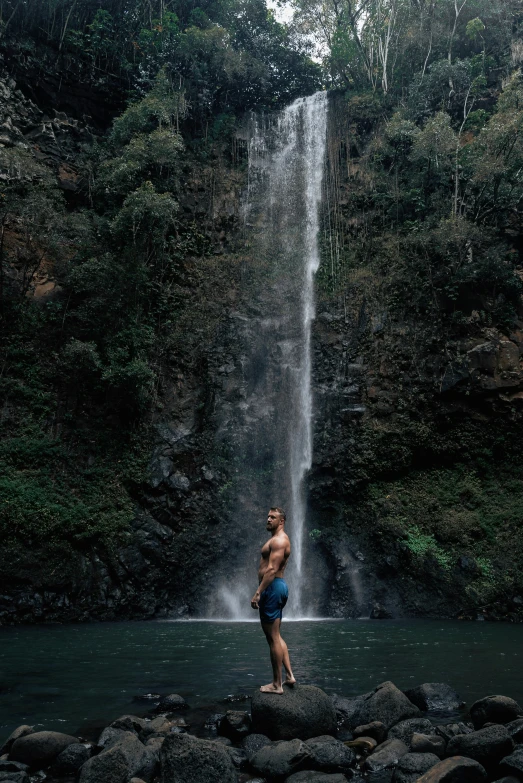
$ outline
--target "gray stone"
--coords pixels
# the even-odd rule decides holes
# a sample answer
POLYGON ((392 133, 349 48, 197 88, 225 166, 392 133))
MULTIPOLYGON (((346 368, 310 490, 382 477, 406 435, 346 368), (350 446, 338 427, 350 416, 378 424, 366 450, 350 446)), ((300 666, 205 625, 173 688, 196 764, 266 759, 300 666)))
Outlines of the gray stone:
POLYGON ((460 709, 464 705, 456 691, 450 686, 444 683, 425 683, 412 689, 409 689, 404 692, 408 699, 421 710, 427 712, 454 712, 460 709))
POLYGON ((12 771, 10 772, 0 772, 0 779, 1 783, 30 783, 30 779, 26 771, 12 771))
POLYGON ((379 721, 388 729, 400 721, 410 718, 420 716, 420 712, 392 682, 388 681, 381 684, 373 691, 363 698, 363 702, 358 712, 358 725, 379 721))
MULTIPOLYGON (((339 773, 331 774, 317 771, 305 770, 293 774, 286 779, 285 783, 347 783, 347 777, 343 774, 339 773)), ((249 783, 255 783, 252 779, 249 783)))
POLYGON ((337 723, 339 727, 343 726, 349 729, 355 729, 359 724, 359 713, 366 697, 369 694, 353 697, 342 697, 337 695, 333 695, 332 700, 336 715, 337 723))
POLYGON ((341 742, 330 736, 325 736, 321 737, 309 739, 305 743, 311 756, 311 761, 310 766, 314 769, 325 772, 347 772, 355 765, 356 759, 355 753, 341 742))
POLYGON ((272 744, 272 741, 266 735, 260 734, 250 734, 242 739, 241 744, 249 760, 257 751, 266 746, 272 744))
POLYGON ((162 697, 156 711, 159 712, 172 712, 187 709, 189 706, 183 697, 177 694, 170 694, 162 697))
POLYGON ((499 770, 502 775, 515 776, 519 778, 523 778, 523 747, 516 747, 513 753, 503 758, 500 763, 499 770))
POLYGON ((52 765, 51 770, 51 774, 55 776, 75 775, 82 766, 91 756, 91 747, 80 743, 73 743, 58 755, 52 765))
POLYGON ((435 732, 441 735, 447 744, 452 737, 459 735, 470 733, 474 730, 472 726, 462 722, 443 725, 438 725, 434 727, 435 732))
POLYGON ((297 738, 290 741, 278 741, 262 748, 249 760, 253 769, 263 777, 281 779, 310 766, 311 754, 306 744, 297 738))
POLYGON ((240 770, 245 770, 248 766, 248 761, 247 754, 241 749, 230 746, 232 747, 227 747, 227 751, 235 767, 240 770))
POLYGON ((417 783, 483 783, 487 776, 485 770, 478 762, 463 756, 455 756, 441 761, 430 769, 423 775, 419 778, 417 783))
POLYGON ((20 762, 13 761, 7 760, 0 760, 0 772, 24 772, 28 770, 29 766, 20 762))
POLYGON ((458 735, 450 739, 447 745, 446 754, 452 756, 462 755, 476 760, 487 769, 491 768, 505 756, 509 755, 514 748, 514 743, 506 728, 500 725, 493 725, 474 732, 463 735, 458 735))
POLYGON ((363 737, 370 737, 375 739, 378 744, 384 742, 387 737, 387 730, 384 724, 379 721, 373 721, 371 723, 359 726, 354 729, 353 734, 354 738, 363 737))
POLYGON ((149 760, 145 747, 135 735, 130 734, 95 757, 90 758, 80 769, 79 783, 125 783, 132 777, 143 777, 143 771, 147 768, 149 760))
POLYGON ((237 783, 237 772, 226 748, 222 747, 217 743, 206 740, 201 740, 187 734, 171 734, 165 738, 160 754, 161 774, 162 783, 219 783, 237 783))
POLYGON ((9 736, 0 748, 0 756, 10 751, 10 750, 16 739, 26 736, 30 734, 34 733, 34 727, 27 725, 21 725, 14 730, 9 736))
POLYGON ((471 718, 475 728, 480 729, 484 724, 489 722, 501 724, 506 724, 523 715, 523 711, 517 702, 509 697, 498 695, 494 695, 483 698, 477 701, 471 706, 470 711, 471 718))
POLYGON ((399 759, 393 779, 395 783, 414 783, 422 775, 440 761, 439 757, 431 753, 408 753, 399 759))
POLYGON ((252 723, 249 713, 242 711, 228 710, 218 725, 218 733, 230 739, 234 742, 239 742, 251 731, 252 723))
POLYGON ((51 763, 69 744, 78 743, 77 738, 59 732, 47 731, 42 731, 29 734, 16 739, 11 748, 9 755, 10 760, 19 761, 30 766, 32 768, 41 768, 51 763))
POLYGON ((442 736, 435 734, 430 735, 419 733, 414 733, 411 738, 410 743, 410 750, 414 753, 432 753, 441 758, 445 755, 446 747, 446 743, 442 736))
POLYGON ((111 723, 110 727, 132 732, 136 732, 138 734, 143 730, 148 728, 148 721, 133 715, 125 715, 120 717, 111 723))
POLYGON ((285 688, 283 694, 278 696, 263 693, 258 690, 254 692, 251 705, 252 713, 252 726, 254 732, 264 734, 274 740, 299 738, 303 740, 323 734, 334 734, 336 730, 336 715, 332 701, 322 690, 314 686, 297 685, 292 688, 285 688))
POLYGON ((523 718, 519 718, 505 725, 510 735, 516 744, 523 743, 523 718))
POLYGON ((376 748, 372 754, 365 760, 363 768, 367 773, 375 772, 396 766, 400 758, 409 752, 406 744, 398 739, 388 739, 376 748))
POLYGON ((106 727, 102 732, 97 741, 97 748, 108 749, 130 736, 137 736, 135 732, 111 727, 106 727))
POLYGON ((392 738, 401 739, 406 745, 410 746, 411 739, 414 733, 428 733, 432 734, 434 730, 432 723, 426 718, 412 718, 400 722, 391 727, 388 733, 388 739, 392 738))

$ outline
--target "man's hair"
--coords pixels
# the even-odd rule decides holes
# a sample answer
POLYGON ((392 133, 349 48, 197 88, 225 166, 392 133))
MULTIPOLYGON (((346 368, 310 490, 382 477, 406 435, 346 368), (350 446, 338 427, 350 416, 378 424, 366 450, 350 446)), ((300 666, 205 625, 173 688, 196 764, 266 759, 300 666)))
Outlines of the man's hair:
POLYGON ((285 512, 282 508, 278 507, 271 507, 270 511, 274 511, 278 513, 284 522, 286 521, 286 516, 285 512))

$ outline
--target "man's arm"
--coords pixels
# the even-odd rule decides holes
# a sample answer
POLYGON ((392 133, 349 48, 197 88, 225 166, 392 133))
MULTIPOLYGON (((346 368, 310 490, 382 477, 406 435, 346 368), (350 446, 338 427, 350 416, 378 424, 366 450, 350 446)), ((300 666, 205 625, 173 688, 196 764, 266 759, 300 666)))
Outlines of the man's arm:
POLYGON ((285 541, 279 541, 271 544, 270 548, 269 563, 267 568, 256 592, 251 600, 251 604, 252 608, 257 609, 261 594, 273 581, 276 575, 281 568, 285 555, 285 541))

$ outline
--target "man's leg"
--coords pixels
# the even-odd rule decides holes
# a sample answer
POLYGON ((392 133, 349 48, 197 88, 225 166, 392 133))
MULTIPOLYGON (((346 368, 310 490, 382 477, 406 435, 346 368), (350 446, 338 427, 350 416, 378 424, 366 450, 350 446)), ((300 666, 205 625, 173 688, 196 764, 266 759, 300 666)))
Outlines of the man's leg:
POLYGON ((279 631, 281 619, 275 619, 272 623, 262 622, 261 624, 270 648, 270 655, 273 672, 273 682, 267 685, 260 687, 260 691, 270 693, 283 694, 282 679, 282 667, 284 656, 284 649, 279 631))
POLYGON ((283 639, 280 634, 280 641, 282 646, 283 652, 283 664, 286 670, 287 674, 285 684, 294 685, 296 681, 292 672, 288 651, 288 647, 283 639))

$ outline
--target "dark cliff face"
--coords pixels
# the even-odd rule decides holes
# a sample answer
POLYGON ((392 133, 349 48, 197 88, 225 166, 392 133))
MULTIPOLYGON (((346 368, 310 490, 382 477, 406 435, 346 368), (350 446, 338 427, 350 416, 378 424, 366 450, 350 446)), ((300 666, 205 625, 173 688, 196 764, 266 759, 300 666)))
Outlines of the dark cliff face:
MULTIPOLYGON (((387 296, 382 276, 360 270, 348 277, 342 293, 318 282, 317 316, 313 329, 314 455, 308 486, 310 514, 307 543, 324 586, 324 611, 335 616, 412 616, 520 618, 523 590, 520 579, 523 545, 518 528, 522 509, 518 446, 523 408, 523 322, 505 331, 482 322, 482 316, 472 313, 458 335, 443 334, 440 324, 401 314, 387 296)), ((148 477, 133 485, 134 520, 113 549, 91 542, 71 549, 67 566, 51 575, 34 567, 47 553, 28 550, 16 575, 2 586, 0 623, 202 615, 212 603, 217 573, 234 575, 251 547, 254 570, 259 540, 247 540, 234 509, 235 467, 233 450, 223 447, 223 429, 243 426, 226 415, 246 394, 242 367, 250 338, 263 316, 253 304, 253 294, 264 282, 242 244, 240 197, 245 180, 245 171, 219 158, 187 167, 181 208, 187 218, 207 233, 213 252, 185 260, 186 296, 173 351, 151 427, 148 477)), ((75 161, 80 145, 89 141, 91 132, 80 122, 58 114, 50 120, 6 78, 1 85, 4 104, 0 142, 7 147, 23 144, 39 151, 73 200, 77 185, 75 161)), ((35 288, 34 296, 60 296, 51 271, 35 288)), ((342 190, 354 186, 345 179, 337 184, 342 190)), ((250 498, 254 514, 258 499, 250 498)))

